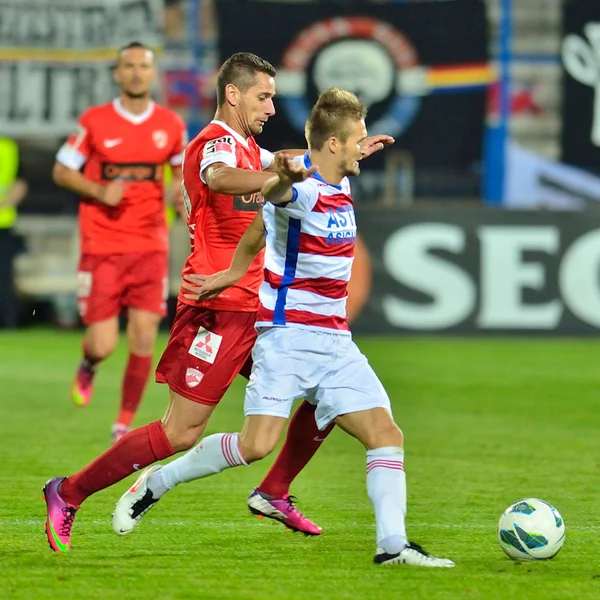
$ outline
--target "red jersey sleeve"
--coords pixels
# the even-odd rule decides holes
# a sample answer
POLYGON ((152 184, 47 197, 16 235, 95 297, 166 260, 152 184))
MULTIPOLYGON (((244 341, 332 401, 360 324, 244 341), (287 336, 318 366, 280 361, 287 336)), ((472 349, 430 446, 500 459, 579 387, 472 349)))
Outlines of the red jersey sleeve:
POLYGON ((236 141, 231 134, 226 134, 207 141, 202 151, 200 166, 200 177, 203 183, 206 183, 204 175, 206 169, 211 165, 217 163, 223 163, 228 166, 234 168, 238 167, 238 161, 236 151, 236 141))
POLYGON ((57 161, 68 168, 75 170, 80 170, 90 157, 92 151, 91 142, 91 120, 90 111, 87 111, 82 114, 77 123, 76 131, 70 135, 58 152, 56 158, 57 161))
POLYGON ((182 164, 184 151, 189 141, 187 129, 184 121, 177 115, 176 129, 178 133, 169 158, 169 163, 175 167, 180 167, 182 164))

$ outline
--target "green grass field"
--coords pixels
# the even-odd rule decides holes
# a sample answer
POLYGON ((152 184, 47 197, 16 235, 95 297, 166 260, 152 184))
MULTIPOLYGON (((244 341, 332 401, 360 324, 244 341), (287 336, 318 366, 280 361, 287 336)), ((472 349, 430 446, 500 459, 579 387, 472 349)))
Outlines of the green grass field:
MULTIPOLYGON (((405 433, 409 500, 408 535, 434 553, 455 559, 455 570, 429 570, 397 566, 385 568, 373 566, 374 522, 365 487, 365 455, 359 444, 336 430, 293 486, 302 510, 325 529, 321 538, 307 538, 284 529, 281 525, 251 518, 244 502, 268 468, 271 460, 180 487, 165 497, 134 533, 122 539, 111 533, 110 517, 114 504, 131 479, 93 496, 77 514, 70 555, 54 555, 49 549, 43 532, 44 510, 40 489, 47 478, 76 471, 108 446, 110 426, 116 413, 125 351, 123 347, 101 367, 93 403, 83 410, 72 407, 67 392, 80 350, 80 334, 30 330, 0 336, 0 568, 0 598, 123 599, 146 597, 160 600, 198 598, 372 599, 389 598, 583 599, 600 598, 600 518, 599 451, 600 363, 597 340, 357 340, 391 394, 396 418, 405 433), (540 497, 556 505, 568 526, 565 547, 553 561, 517 564, 504 556, 496 541, 496 525, 502 510, 512 502, 526 496, 540 497)), ((207 432, 238 431, 242 422, 243 382, 238 380, 216 412, 207 432)), ((166 403, 166 388, 151 383, 136 424, 161 417, 166 403)))

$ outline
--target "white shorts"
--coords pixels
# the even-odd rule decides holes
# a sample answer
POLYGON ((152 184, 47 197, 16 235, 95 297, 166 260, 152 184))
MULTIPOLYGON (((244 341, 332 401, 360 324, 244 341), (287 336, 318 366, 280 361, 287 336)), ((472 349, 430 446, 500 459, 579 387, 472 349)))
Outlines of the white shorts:
POLYGON ((253 366, 245 397, 245 415, 264 415, 288 418, 294 400, 304 398, 317 406, 315 416, 318 429, 323 430, 339 415, 381 407, 391 411, 390 401, 384 388, 373 370, 350 336, 291 327, 274 327, 262 330, 259 334, 252 353, 253 366))

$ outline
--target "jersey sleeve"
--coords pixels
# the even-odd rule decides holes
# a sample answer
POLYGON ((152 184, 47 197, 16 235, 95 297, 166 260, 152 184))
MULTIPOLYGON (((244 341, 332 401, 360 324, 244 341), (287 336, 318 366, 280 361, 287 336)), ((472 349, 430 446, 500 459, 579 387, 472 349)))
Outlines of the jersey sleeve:
POLYGON ((183 154, 189 140, 187 129, 184 120, 177 116, 176 130, 178 134, 172 149, 172 153, 169 159, 170 165, 174 167, 181 167, 183 160, 183 154))
POLYGON ((232 135, 223 135, 223 136, 210 140, 205 145, 202 154, 200 169, 200 176, 202 181, 206 183, 204 175, 206 169, 211 165, 217 163, 223 163, 229 167, 236 168, 237 164, 235 140, 232 135))
POLYGON ((91 122, 89 112, 85 112, 79 119, 76 127, 76 131, 69 136, 56 155, 56 160, 66 167, 75 170, 80 170, 90 156, 92 151, 91 138, 91 122))
POLYGON ((269 151, 259 147, 260 151, 261 165, 263 170, 267 169, 273 162, 275 157, 274 154, 269 151))
POLYGON ((316 184, 314 179, 310 178, 302 182, 293 184, 292 187, 292 200, 286 203, 274 205, 276 211, 285 211, 290 217, 300 218, 304 215, 312 210, 318 200, 318 193, 316 184))

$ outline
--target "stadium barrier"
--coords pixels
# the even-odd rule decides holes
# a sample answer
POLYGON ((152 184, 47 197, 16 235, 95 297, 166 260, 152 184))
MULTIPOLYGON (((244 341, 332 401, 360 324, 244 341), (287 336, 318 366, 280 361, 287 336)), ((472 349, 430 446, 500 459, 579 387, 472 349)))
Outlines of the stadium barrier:
MULTIPOLYGON (((405 211, 357 208, 357 219, 360 235, 349 290, 348 309, 354 332, 362 334, 492 335, 497 334, 595 335, 600 331, 600 214, 595 211, 577 212, 539 212, 444 208, 405 211)), ((75 219, 62 217, 21 217, 19 230, 25 235, 27 250, 14 264, 17 287, 23 296, 38 299, 77 291, 78 246, 75 219)), ((189 251, 189 238, 183 223, 177 222, 171 230, 170 295, 174 299, 179 289, 181 268, 189 251)))
POLYGON ((457 209, 396 211, 359 209, 356 214, 359 230, 369 254, 356 260, 363 274, 354 278, 351 288, 359 290, 365 304, 353 314, 353 331, 365 334, 437 334, 465 335, 516 334, 595 335, 600 329, 600 215, 595 212, 533 212, 457 209))

